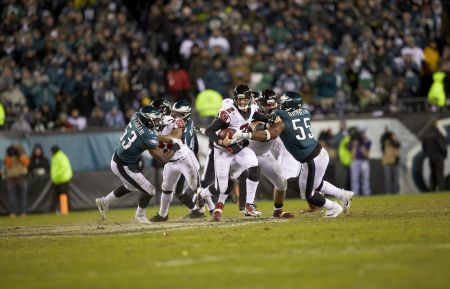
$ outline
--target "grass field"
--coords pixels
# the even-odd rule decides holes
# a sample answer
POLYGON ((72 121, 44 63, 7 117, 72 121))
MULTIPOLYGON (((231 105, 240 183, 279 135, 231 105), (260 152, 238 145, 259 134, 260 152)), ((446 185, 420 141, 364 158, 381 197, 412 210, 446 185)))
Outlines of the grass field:
MULTIPOLYGON (((0 288, 176 288, 269 288, 273 289, 286 288, 365 288, 450 288, 450 193, 356 198, 351 212, 336 219, 323 219, 320 214, 299 215, 299 211, 307 206, 301 201, 287 201, 285 209, 298 214, 295 219, 287 221, 274 220, 270 217, 272 206, 271 202, 262 202, 258 205, 266 217, 255 219, 240 216, 235 205, 229 204, 225 207, 223 222, 213 223, 208 220, 186 221, 179 219, 187 210, 178 206, 170 208, 170 222, 146 226, 133 223, 133 209, 109 211, 107 223, 98 222, 97 211, 75 212, 65 217, 50 215, 32 215, 24 219, 0 218, 0 288)), ((150 208, 147 215, 153 215, 158 209, 150 208)))

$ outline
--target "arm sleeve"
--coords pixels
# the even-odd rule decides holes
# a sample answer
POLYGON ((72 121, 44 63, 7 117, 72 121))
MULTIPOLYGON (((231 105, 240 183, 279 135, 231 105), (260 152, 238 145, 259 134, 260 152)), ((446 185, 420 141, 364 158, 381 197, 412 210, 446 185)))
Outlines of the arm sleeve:
POLYGON ((226 128, 230 125, 220 118, 218 118, 214 120, 206 130, 205 133, 211 141, 217 142, 218 141, 218 137, 216 133, 218 130, 226 128))

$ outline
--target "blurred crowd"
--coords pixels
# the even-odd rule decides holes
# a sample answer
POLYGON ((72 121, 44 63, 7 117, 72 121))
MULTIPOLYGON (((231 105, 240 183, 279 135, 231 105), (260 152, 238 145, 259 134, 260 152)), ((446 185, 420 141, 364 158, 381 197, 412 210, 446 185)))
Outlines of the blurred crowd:
MULTIPOLYGON (((385 113, 394 113, 402 110, 401 101, 413 98, 429 102, 435 107, 444 109, 449 88, 450 60, 449 20, 445 1, 431 0, 363 0, 321 1, 303 0, 275 1, 267 0, 189 1, 173 0, 169 1, 47 0, 2 0, 1 4, 0 45, 0 125, 9 130, 25 132, 42 132, 50 130, 82 130, 91 126, 123 127, 134 111, 161 96, 174 101, 185 97, 194 102, 199 93, 208 89, 223 98, 230 97, 230 90, 239 83, 247 83, 257 91, 267 88, 274 88, 276 92, 290 90, 299 91, 315 114, 339 114, 379 111, 385 113)), ((207 103, 209 98, 205 98, 195 106, 207 103)))

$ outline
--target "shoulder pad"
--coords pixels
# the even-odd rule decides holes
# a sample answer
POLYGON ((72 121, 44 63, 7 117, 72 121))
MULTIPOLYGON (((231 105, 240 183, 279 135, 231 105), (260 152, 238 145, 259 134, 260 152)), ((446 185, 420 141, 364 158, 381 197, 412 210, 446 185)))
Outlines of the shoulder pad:
POLYGON ((222 106, 223 108, 232 106, 233 104, 233 100, 229 98, 227 98, 222 101, 222 106))

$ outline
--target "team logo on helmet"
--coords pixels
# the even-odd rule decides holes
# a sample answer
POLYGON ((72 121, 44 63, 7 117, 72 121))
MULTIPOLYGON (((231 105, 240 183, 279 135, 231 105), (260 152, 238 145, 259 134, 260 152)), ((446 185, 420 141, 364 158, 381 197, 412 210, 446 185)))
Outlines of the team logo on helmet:
POLYGON ((147 127, 151 129, 159 129, 161 125, 162 121, 161 122, 162 115, 159 109, 153 106, 145 106, 140 109, 138 113, 138 117, 141 123, 147 127))
POLYGON ((178 117, 183 119, 184 120, 185 120, 190 117, 191 113, 191 107, 189 103, 185 100, 181 100, 174 103, 171 109, 172 110, 172 114, 174 117, 178 117))
POLYGON ((170 115, 171 113, 171 105, 169 101, 163 98, 158 98, 153 101, 151 105, 155 107, 160 110, 160 111, 163 116, 170 115))
POLYGON ((281 109, 286 111, 289 112, 297 110, 303 107, 303 100, 301 96, 297 92, 291 91, 286 91, 280 98, 281 109))

